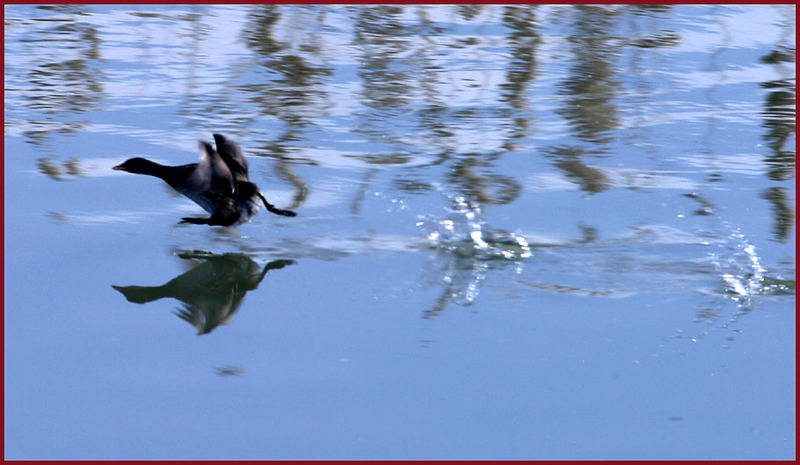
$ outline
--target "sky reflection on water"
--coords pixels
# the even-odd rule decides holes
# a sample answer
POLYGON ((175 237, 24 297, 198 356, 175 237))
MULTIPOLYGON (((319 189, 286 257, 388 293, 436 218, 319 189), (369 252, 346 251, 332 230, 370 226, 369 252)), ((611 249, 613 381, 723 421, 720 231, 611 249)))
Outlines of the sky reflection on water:
POLYGON ((402 5, 314 6, 294 5, 14 5, 5 7, 5 340, 6 458, 257 458, 730 458, 786 459, 795 457, 794 305, 795 281, 795 9, 794 5, 446 6, 402 5), (197 139, 209 140, 214 131, 240 142, 250 162, 251 177, 275 205, 297 211, 297 219, 258 214, 249 224, 227 229, 177 225, 181 217, 200 210, 155 179, 121 175, 110 167, 135 155, 174 165, 196 162, 197 139))

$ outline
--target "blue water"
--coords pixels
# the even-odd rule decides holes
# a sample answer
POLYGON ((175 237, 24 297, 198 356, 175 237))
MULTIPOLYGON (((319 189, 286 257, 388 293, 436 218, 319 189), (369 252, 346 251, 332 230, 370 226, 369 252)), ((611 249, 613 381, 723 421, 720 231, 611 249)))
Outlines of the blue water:
POLYGON ((795 455, 795 11, 794 5, 556 6, 313 6, 5 5, 4 281, 5 291, 5 459, 793 459, 795 455), (249 159, 251 177, 275 206, 296 210, 295 219, 263 212, 233 229, 179 224, 181 216, 203 215, 201 209, 156 179, 110 170, 128 157, 144 156, 172 166, 197 161, 197 139, 208 140, 217 131, 239 142, 249 159))

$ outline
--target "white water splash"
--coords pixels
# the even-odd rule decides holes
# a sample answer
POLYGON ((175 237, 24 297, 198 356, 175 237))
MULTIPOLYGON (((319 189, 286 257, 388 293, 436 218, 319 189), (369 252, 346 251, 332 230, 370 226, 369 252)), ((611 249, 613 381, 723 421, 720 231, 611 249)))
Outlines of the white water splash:
POLYGON ((764 293, 764 286, 766 270, 761 264, 761 260, 754 245, 750 243, 740 231, 736 231, 730 234, 726 243, 720 246, 726 249, 723 254, 711 254, 714 262, 725 285, 724 292, 732 300, 745 309, 749 308, 753 303, 753 298, 764 293))
POLYGON ((521 236, 507 231, 491 229, 483 217, 480 205, 459 194, 455 195, 439 190, 451 203, 444 218, 427 215, 418 217, 417 226, 423 228, 426 239, 437 253, 432 264, 438 269, 433 273, 446 287, 445 293, 430 314, 438 312, 450 301, 460 305, 469 305, 476 300, 480 292, 481 283, 485 280, 490 269, 513 264, 515 274, 522 273, 522 261, 532 255, 531 249, 527 240, 521 236))
POLYGON ((451 195, 443 193, 452 203, 445 218, 439 218, 429 215, 420 216, 416 224, 425 230, 427 238, 435 248, 451 253, 481 260, 503 259, 510 260, 518 260, 529 258, 532 254, 529 243, 524 237, 507 231, 491 229, 482 215, 481 207, 477 203, 470 201, 463 195, 451 195))

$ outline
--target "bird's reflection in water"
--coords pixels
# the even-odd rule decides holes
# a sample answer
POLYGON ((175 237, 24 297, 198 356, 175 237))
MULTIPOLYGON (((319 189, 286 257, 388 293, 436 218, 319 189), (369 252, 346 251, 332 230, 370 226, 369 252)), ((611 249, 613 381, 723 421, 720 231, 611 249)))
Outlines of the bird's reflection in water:
POLYGON ((201 335, 208 333, 221 324, 226 324, 238 309, 248 291, 255 290, 269 271, 279 269, 296 262, 292 260, 277 260, 266 264, 263 268, 247 255, 231 253, 223 254, 195 251, 177 255, 183 259, 190 260, 196 264, 193 268, 161 286, 111 286, 123 294, 128 301, 141 304, 164 298, 175 298, 183 303, 183 307, 177 311, 178 316, 193 325, 201 335))

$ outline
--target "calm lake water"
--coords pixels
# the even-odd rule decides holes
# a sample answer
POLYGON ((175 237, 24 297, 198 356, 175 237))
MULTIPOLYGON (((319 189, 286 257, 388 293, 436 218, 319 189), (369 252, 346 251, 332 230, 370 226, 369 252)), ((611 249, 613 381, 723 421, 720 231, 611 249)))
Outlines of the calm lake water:
POLYGON ((5 438, 5 459, 676 459, 794 459, 795 453, 795 6, 791 5, 691 6, 299 6, 253 5, 207 6, 6 6, 5 11, 5 438), (296 219, 262 213, 235 229, 177 224, 202 210, 157 179, 110 170, 135 155, 174 165, 197 161, 197 140, 210 140, 214 131, 238 141, 249 158, 251 176, 275 205, 297 211, 296 219))

